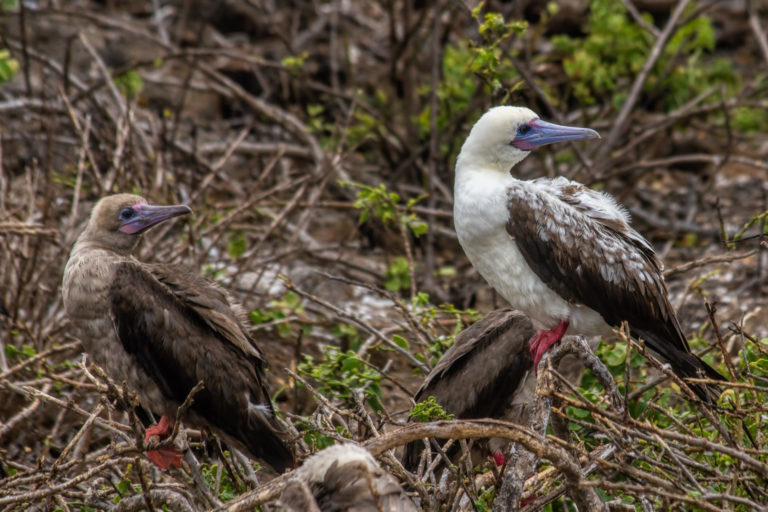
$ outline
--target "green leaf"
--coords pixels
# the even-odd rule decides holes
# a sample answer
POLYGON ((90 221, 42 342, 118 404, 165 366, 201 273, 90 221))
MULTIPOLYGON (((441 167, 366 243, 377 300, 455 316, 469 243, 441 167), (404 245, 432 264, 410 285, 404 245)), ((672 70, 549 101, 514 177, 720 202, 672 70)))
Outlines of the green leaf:
POLYGON ((438 404, 434 396, 429 396, 427 399, 415 405, 409 414, 410 417, 419 422, 426 422, 438 420, 450 420, 455 419, 455 416, 446 412, 439 403, 438 404))
POLYGON ((416 237, 420 236, 424 234, 428 231, 428 226, 426 222, 420 221, 409 221, 409 226, 416 237))
POLYGON ((392 341, 396 344, 402 348, 406 350, 410 350, 410 346, 407 340, 401 336, 397 335, 393 335, 392 337, 392 341))
POLYGON ((6 49, 0 49, 0 83, 11 81, 15 76, 19 69, 19 64, 17 60, 11 57, 10 52, 6 49))
POLYGON ((126 99, 133 99, 140 95, 144 87, 143 79, 137 71, 133 70, 129 70, 121 74, 114 76, 113 80, 116 86, 126 99))

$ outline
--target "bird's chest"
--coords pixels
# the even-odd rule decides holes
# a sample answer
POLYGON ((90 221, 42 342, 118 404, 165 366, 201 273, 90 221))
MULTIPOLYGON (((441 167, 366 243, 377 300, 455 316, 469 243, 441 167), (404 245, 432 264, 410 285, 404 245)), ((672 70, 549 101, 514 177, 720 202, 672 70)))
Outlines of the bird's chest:
POLYGON ((507 190, 509 186, 503 183, 483 183, 477 184, 467 183, 461 192, 457 191, 455 198, 454 215, 457 234, 461 245, 473 265, 492 287, 498 291, 512 306, 535 317, 535 312, 552 309, 554 314, 561 315, 566 309, 564 301, 551 290, 532 270, 517 247, 515 240, 505 229, 509 220, 507 190))
POLYGON ((74 255, 66 265, 62 286, 64 304, 71 322, 90 360, 104 369, 108 376, 120 386, 124 381, 130 389, 138 392, 141 402, 157 412, 165 413, 167 404, 157 388, 132 355, 127 353, 117 335, 111 314, 110 291, 114 277, 114 264, 107 258, 87 258, 74 255))
POLYGON ((503 227, 498 231, 483 238, 473 235, 468 236, 466 243, 462 242, 462 246, 473 265, 492 287, 499 293, 514 307, 534 318, 542 316, 567 317, 570 308, 566 302, 543 282, 528 265, 513 239, 503 227))
POLYGON ((108 294, 114 275, 113 266, 110 261, 100 261, 96 258, 90 258, 73 255, 68 262, 65 269, 62 286, 62 296, 64 305, 70 318, 78 320, 96 318, 105 316, 109 310, 108 294))

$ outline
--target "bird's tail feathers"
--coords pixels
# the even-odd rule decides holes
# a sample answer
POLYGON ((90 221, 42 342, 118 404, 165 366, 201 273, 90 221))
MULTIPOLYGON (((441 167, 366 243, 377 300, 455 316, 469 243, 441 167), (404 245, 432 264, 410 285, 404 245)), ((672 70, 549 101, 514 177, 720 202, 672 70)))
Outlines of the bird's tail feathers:
POLYGON ((239 436, 248 452, 253 456, 265 462, 280 474, 295 467, 295 458, 288 441, 290 436, 287 430, 276 417, 272 416, 261 421, 243 421, 238 425, 240 432, 239 436))
MULTIPOLYGON (((666 340, 651 332, 642 330, 635 330, 632 334, 636 337, 644 340, 649 348, 656 354, 669 363, 675 373, 682 378, 707 378, 712 380, 727 381, 727 379, 697 356, 689 352, 681 350, 673 346, 666 340)), ((723 390, 718 385, 686 382, 693 392, 702 400, 709 403, 715 403, 723 390)))

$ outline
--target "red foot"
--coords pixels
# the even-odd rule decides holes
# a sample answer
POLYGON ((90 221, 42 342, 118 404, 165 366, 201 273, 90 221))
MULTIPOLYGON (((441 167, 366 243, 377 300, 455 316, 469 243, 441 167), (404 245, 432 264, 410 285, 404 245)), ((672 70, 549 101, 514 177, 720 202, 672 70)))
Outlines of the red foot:
POLYGON ((492 456, 497 467, 502 467, 505 462, 505 458, 502 452, 498 451, 492 452, 492 456))
POLYGON ((179 467, 181 466, 181 452, 177 449, 173 447, 168 447, 166 448, 160 448, 156 450, 148 450, 146 453, 147 457, 156 465, 162 469, 166 469, 170 466, 179 467))
POLYGON ((527 498, 522 499, 521 498, 519 507, 523 507, 526 505, 536 500, 537 497, 535 496, 530 496, 527 498))
POLYGON ((569 320, 562 320, 554 329, 539 331, 529 342, 531 354, 534 360, 534 369, 536 374, 537 374, 539 362, 546 351, 553 345, 561 340, 569 325, 569 320))
POLYGON ((161 418, 159 423, 150 426, 146 428, 145 433, 145 442, 147 442, 151 436, 157 435, 161 438, 165 437, 169 434, 172 427, 170 420, 164 415, 161 418))
MULTIPOLYGON (((181 463, 181 454, 179 450, 173 447, 165 447, 154 450, 148 450, 146 453, 148 458, 156 465, 162 469, 166 469, 170 466, 180 467, 181 463)), ((145 430, 145 444, 152 436, 157 436, 162 439, 166 437, 171 433, 172 425, 169 419, 163 414, 159 423, 151 426, 145 430)))

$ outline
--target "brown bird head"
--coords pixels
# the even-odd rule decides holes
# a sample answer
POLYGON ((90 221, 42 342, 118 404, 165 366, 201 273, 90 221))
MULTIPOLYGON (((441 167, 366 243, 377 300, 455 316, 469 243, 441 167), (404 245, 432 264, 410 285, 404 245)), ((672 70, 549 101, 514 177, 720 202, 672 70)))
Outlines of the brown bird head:
POLYGON ((148 204, 143 197, 131 194, 118 194, 102 198, 93 209, 88 225, 79 239, 93 242, 122 254, 130 254, 138 242, 142 233, 157 224, 174 217, 191 213, 191 209, 185 205, 157 206, 148 204))

